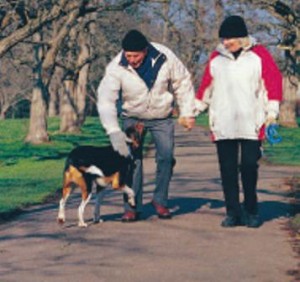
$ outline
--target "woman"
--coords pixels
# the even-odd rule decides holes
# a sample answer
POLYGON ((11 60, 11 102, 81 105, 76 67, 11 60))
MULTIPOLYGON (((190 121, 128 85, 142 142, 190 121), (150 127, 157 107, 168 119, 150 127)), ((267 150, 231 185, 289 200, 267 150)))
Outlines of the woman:
POLYGON ((203 76, 196 98, 198 112, 204 111, 209 106, 209 116, 212 139, 216 144, 226 208, 226 216, 221 225, 225 227, 232 227, 242 225, 255 228, 260 226, 261 222, 258 211, 256 186, 258 177, 258 161, 261 156, 261 142, 264 138, 265 126, 276 122, 279 111, 279 103, 282 98, 282 78, 279 70, 269 52, 252 37, 248 35, 246 24, 241 16, 230 16, 223 21, 219 30, 220 43, 210 57, 203 76), (241 208, 239 197, 239 170, 241 174, 241 179, 244 195, 244 209, 241 208), (239 166, 239 150, 241 154, 241 162, 239 166))

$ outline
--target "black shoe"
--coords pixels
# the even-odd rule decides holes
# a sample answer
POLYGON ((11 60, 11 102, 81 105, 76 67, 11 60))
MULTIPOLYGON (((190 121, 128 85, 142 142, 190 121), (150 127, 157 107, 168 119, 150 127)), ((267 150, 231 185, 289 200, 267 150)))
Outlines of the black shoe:
POLYGON ((230 227, 241 226, 245 225, 242 219, 240 218, 242 217, 236 216, 231 216, 227 215, 223 221, 221 222, 221 226, 226 228, 230 227))
POLYGON ((259 216, 260 215, 254 214, 248 214, 246 220, 246 226, 250 228, 257 228, 261 226, 262 222, 259 216))

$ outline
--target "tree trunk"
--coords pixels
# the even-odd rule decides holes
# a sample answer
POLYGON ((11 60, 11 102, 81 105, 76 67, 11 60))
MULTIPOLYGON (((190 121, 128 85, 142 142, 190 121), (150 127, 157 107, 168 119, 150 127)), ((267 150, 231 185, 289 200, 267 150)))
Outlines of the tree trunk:
POLYGON ((2 120, 6 119, 6 114, 10 107, 14 105, 9 103, 5 103, 2 105, 1 106, 0 119, 2 120))
POLYGON ((80 129, 77 123, 77 116, 74 105, 73 106, 74 96, 75 84, 73 80, 65 80, 64 83, 64 89, 62 92, 60 108, 61 120, 60 127, 60 131, 63 132, 70 132, 68 133, 80 132, 80 129))
POLYGON ((298 83, 297 97, 296 108, 296 116, 299 117, 300 117, 300 83, 298 83))
POLYGON ((61 68, 57 67, 56 66, 55 71, 53 77, 52 77, 49 89, 49 103, 48 116, 51 117, 55 117, 59 115, 59 95, 61 88, 62 90, 61 80, 62 82, 63 71, 61 68))
POLYGON ((6 112, 5 111, 1 111, 0 114, 0 120, 5 120, 6 114, 6 112))
MULTIPOLYGON (((77 101, 76 101, 78 116, 78 122, 77 122, 79 126, 83 125, 85 118, 86 103, 87 93, 87 87, 90 64, 91 63, 86 63, 79 71, 78 79, 76 89, 76 95, 77 101)), ((89 47, 87 34, 82 34, 79 36, 79 40, 80 52, 78 58, 78 62, 77 64, 79 67, 89 58, 90 54, 90 49, 89 47)))
MULTIPOLYGON (((49 87, 49 97, 48 116, 50 117, 54 117, 58 116, 59 112, 59 92, 61 87, 61 83, 63 72, 62 68, 56 67, 55 68, 54 73, 51 79, 51 81, 49 87)), ((54 21, 52 25, 53 27, 53 38, 57 37, 58 35, 59 30, 60 26, 58 21, 54 21)))
POLYGON ((296 110, 297 94, 298 82, 296 78, 291 76, 289 77, 285 76, 283 80, 283 85, 284 99, 280 107, 279 123, 283 126, 286 127, 298 127, 298 125, 296 121, 296 110))
POLYGON ((46 104, 44 100, 42 91, 41 87, 38 86, 34 87, 33 92, 31 104, 30 119, 29 131, 25 141, 34 144, 38 144, 43 143, 49 141, 49 137, 47 131, 47 125, 46 112, 47 112, 46 108, 46 104))
MULTIPOLYGON (((90 55, 90 50, 88 40, 88 33, 82 32, 78 35, 77 31, 74 29, 70 34, 70 38, 75 40, 78 36, 78 43, 80 50, 73 72, 68 75, 68 80, 64 83, 65 87, 64 92, 64 96, 62 97, 61 112, 61 123, 60 130, 64 132, 76 132, 80 131, 80 128, 84 122, 85 117, 87 90, 88 77, 90 65, 87 61, 90 55)), ((71 53, 68 54, 71 56, 71 53)))
MULTIPOLYGON (((47 107, 48 93, 47 93, 52 76, 53 76, 55 60, 56 57, 61 44, 64 39, 69 33, 77 18, 80 12, 79 9, 76 9, 70 13, 66 19, 65 23, 52 41, 51 48, 47 50, 47 51, 44 57, 42 56, 42 47, 36 47, 36 52, 37 60, 41 61, 43 57, 43 62, 38 64, 38 68, 36 76, 37 83, 33 92, 33 100, 31 104, 30 125, 29 132, 26 138, 26 141, 32 143, 41 143, 49 140, 47 132, 47 107)), ((37 38, 36 42, 39 42, 40 38, 37 38)), ((39 36, 37 32, 35 36, 39 36)))
MULTIPOLYGON (((167 44, 169 40, 169 25, 168 21, 165 21, 163 27, 162 43, 165 44, 167 44)), ((168 2, 166 2, 162 4, 163 6, 162 11, 163 9, 162 13, 163 11, 163 16, 166 20, 168 18, 169 10, 170 3, 168 2)))
MULTIPOLYGON (((34 48, 35 56, 38 66, 34 72, 35 81, 35 85, 33 89, 31 105, 30 112, 30 118, 29 131, 24 141, 35 144, 38 144, 49 141, 49 137, 47 131, 47 108, 45 96, 46 95, 41 76, 41 62, 43 55, 43 50, 41 46, 37 44, 34 48)), ((33 36, 36 42, 40 42, 42 39, 41 33, 37 33, 33 36)))
POLYGON ((58 100, 58 88, 56 87, 50 87, 49 90, 49 103, 48 116, 51 117, 56 117, 58 113, 58 104, 57 106, 58 100))
MULTIPOLYGON (((63 83, 64 87, 62 94, 60 108, 60 132, 67 132, 71 133, 80 131, 77 121, 78 117, 78 113, 76 105, 76 86, 76 72, 75 67, 67 66, 65 78, 63 83)), ((71 50, 72 45, 75 44, 77 33, 76 28, 70 29, 68 46, 71 50)), ((73 53, 69 51, 67 55, 68 55, 68 61, 70 62, 74 61, 73 53)))

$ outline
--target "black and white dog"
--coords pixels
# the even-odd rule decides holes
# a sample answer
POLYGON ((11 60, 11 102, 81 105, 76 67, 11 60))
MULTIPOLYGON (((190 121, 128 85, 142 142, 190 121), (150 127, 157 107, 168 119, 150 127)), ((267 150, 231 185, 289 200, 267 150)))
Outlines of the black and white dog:
POLYGON ((91 197, 93 188, 96 188, 96 203, 94 213, 94 223, 100 222, 100 203, 103 196, 102 192, 107 185, 111 184, 112 188, 120 190, 128 197, 128 202, 131 206, 135 206, 135 192, 131 189, 135 158, 135 153, 141 145, 144 127, 143 123, 137 123, 127 128, 125 132, 127 136, 131 154, 129 157, 124 157, 115 151, 111 145, 103 147, 87 146, 81 146, 77 147, 71 151, 67 158, 64 171, 64 176, 62 192, 62 197, 59 203, 58 222, 62 224, 65 222, 65 205, 74 185, 79 186, 81 190, 82 197, 82 201, 78 209, 78 226, 83 227, 88 227, 84 220, 84 210, 91 197))

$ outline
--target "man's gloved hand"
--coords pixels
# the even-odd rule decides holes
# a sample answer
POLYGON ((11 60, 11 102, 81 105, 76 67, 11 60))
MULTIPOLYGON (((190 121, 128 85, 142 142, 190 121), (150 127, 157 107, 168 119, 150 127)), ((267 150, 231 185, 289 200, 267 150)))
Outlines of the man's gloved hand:
POLYGON ((120 154, 121 156, 128 157, 130 153, 126 141, 127 138, 124 132, 122 131, 118 131, 114 132, 109 135, 110 139, 112 145, 114 150, 120 154))

